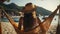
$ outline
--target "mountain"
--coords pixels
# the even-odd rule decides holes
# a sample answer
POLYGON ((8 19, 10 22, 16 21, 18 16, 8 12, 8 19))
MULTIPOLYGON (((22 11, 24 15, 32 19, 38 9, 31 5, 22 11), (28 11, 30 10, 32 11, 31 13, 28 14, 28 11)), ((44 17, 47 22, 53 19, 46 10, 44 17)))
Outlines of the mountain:
POLYGON ((46 15, 50 15, 52 12, 44 8, 40 7, 37 6, 37 11, 36 9, 37 13, 37 14, 46 15))
POLYGON ((11 9, 18 10, 22 9, 20 7, 13 3, 6 5, 6 9, 11 9))
MULTIPOLYGON (((6 11, 10 13, 12 11, 21 11, 24 6, 17 6, 16 4, 12 3, 7 5, 5 4, 2 5, 5 7, 6 11)), ((37 6, 36 11, 38 16, 40 14, 43 15, 50 15, 52 12, 44 8, 37 6)))

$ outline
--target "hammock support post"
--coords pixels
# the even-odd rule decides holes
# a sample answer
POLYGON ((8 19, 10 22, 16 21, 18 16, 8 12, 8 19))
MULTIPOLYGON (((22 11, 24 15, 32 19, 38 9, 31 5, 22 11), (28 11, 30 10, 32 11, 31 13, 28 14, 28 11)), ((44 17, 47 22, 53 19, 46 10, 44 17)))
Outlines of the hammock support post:
POLYGON ((58 17, 59 15, 58 20, 58 25, 56 34, 60 34, 60 6, 59 8, 59 12, 58 17))

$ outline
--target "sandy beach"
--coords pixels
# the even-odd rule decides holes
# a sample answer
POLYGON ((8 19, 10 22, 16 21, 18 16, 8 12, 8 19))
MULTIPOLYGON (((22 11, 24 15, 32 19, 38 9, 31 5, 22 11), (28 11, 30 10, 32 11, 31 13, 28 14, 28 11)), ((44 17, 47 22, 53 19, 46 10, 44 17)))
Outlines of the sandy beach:
MULTIPOLYGON (((2 34, 17 34, 13 27, 10 23, 1 22, 2 34)), ((56 34, 57 23, 56 25, 52 25, 52 23, 49 29, 46 34, 56 34)))
POLYGON ((14 29, 13 26, 9 23, 2 23, 4 22, 1 23, 2 29, 2 34, 17 34, 14 29))

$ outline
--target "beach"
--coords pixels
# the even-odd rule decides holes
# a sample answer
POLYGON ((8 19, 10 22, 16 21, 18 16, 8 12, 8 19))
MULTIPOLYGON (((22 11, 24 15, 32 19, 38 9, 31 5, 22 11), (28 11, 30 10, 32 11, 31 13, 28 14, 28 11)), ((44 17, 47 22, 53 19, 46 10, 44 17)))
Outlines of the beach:
POLYGON ((2 21, 1 25, 2 29, 2 34, 17 34, 13 27, 10 23, 3 23, 2 21))
MULTIPOLYGON (((17 34, 13 27, 10 23, 3 23, 2 21, 1 25, 2 29, 2 34, 17 34)), ((52 23, 49 29, 46 34, 56 34, 57 23, 56 25, 52 25, 52 23)))

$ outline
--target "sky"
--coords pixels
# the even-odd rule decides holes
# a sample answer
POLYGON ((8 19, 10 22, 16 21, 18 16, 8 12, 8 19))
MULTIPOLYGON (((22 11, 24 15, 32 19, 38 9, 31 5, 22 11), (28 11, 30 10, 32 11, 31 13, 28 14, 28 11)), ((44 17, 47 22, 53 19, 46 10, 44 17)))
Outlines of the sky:
POLYGON ((14 3, 19 6, 26 6, 24 5, 30 2, 36 5, 37 6, 42 7, 48 10, 53 12, 57 7, 60 3, 60 0, 10 0, 10 2, 3 2, 6 4, 14 3))

